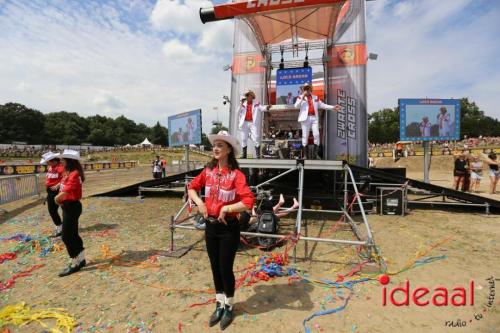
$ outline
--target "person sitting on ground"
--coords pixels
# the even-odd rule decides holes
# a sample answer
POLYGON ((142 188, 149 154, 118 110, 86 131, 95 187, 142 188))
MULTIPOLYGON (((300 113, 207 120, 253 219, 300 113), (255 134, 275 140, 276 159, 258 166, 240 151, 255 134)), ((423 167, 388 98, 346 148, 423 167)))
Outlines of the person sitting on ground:
MULTIPOLYGON (((240 213, 239 220, 240 220, 240 224, 244 226, 248 224, 248 231, 255 231, 257 227, 258 223, 258 214, 253 206, 251 214, 247 211, 240 213)), ((280 208, 285 204, 285 200, 282 194, 280 194, 280 198, 277 204, 273 208, 273 213, 279 218, 284 217, 291 213, 299 208, 299 202, 293 197, 293 205, 290 207, 280 211, 280 208)))

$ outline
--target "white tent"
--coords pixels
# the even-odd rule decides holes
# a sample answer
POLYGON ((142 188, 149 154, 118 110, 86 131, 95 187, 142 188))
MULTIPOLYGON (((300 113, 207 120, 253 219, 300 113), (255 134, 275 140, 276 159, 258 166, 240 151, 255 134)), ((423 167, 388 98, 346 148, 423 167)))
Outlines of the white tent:
POLYGON ((146 137, 143 142, 139 144, 142 146, 149 146, 153 144, 151 143, 146 137))
POLYGON ((124 146, 125 147, 131 147, 131 145, 129 143, 124 146))

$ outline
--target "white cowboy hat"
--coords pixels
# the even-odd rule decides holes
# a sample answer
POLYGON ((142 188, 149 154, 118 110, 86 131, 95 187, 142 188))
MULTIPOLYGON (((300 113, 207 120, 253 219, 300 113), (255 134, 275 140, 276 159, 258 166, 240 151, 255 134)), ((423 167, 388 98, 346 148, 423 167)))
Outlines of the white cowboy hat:
POLYGON ((248 90, 244 95, 245 97, 249 97, 247 96, 250 95, 253 97, 254 100, 256 98, 256 94, 251 90, 248 90))
POLYGON ((60 154, 58 153, 54 153, 50 151, 42 155, 42 160, 41 158, 40 164, 44 164, 49 161, 55 158, 60 158, 60 154))
POLYGON ((239 148, 240 144, 238 139, 235 137, 230 135, 227 131, 223 130, 224 131, 220 131, 216 134, 212 134, 208 135, 209 142, 213 145, 215 140, 220 140, 225 142, 229 144, 232 148, 236 157, 239 153, 239 148))
POLYGON ((302 86, 303 90, 304 89, 307 87, 309 87, 311 89, 313 88, 312 84, 308 82, 305 82, 302 86))
POLYGON ((69 149, 65 149, 62 154, 59 155, 59 158, 72 159, 76 160, 80 160, 80 153, 77 151, 69 149))

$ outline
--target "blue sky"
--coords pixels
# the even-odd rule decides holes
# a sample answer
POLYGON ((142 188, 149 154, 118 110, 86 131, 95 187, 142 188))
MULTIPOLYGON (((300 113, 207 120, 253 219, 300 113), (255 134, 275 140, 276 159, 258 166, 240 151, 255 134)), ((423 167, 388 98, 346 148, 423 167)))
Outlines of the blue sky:
MULTIPOLYGON (((166 126, 168 116, 199 108, 204 110, 204 124, 218 117, 227 123, 228 107, 221 104, 221 96, 230 92, 230 74, 221 70, 224 65, 231 63, 233 28, 231 20, 203 25, 198 18, 198 7, 210 6, 210 2, 202 0, 120 1, 14 1, 0 0, 0 103, 18 102, 45 112, 64 110, 86 115, 99 114, 114 117, 122 114, 136 121, 152 125, 158 120, 166 126)), ((396 106, 398 98, 418 98, 425 97, 446 98, 467 96, 474 101, 490 116, 500 118, 497 99, 500 94, 500 1, 480 0, 378 0, 367 3, 368 50, 379 55, 379 59, 368 63, 368 112, 396 106)))

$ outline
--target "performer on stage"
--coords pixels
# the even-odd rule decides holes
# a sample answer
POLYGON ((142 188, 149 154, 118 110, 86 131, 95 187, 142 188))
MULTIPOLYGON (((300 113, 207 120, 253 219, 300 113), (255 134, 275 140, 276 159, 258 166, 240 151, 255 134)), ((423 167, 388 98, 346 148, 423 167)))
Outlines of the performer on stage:
POLYGON ((186 126, 186 130, 188 134, 188 140, 191 144, 194 139, 194 133, 195 129, 194 124, 191 117, 189 117, 186 126))
POLYGON ((62 239, 65 246, 71 259, 69 266, 59 274, 60 278, 77 272, 86 265, 83 242, 78 232, 78 221, 82 211, 82 206, 80 201, 82 197, 82 184, 85 179, 84 172, 80 160, 80 156, 78 151, 66 149, 60 156, 62 163, 66 172, 65 177, 61 180, 60 192, 55 198, 55 202, 61 206, 63 211, 62 230, 62 239))
POLYGON ((302 150, 303 158, 307 157, 307 151, 306 147, 308 143, 308 138, 311 127, 314 139, 314 150, 312 158, 317 159, 318 158, 320 140, 319 133, 319 126, 318 119, 319 121, 318 109, 321 108, 327 110, 333 110, 337 111, 341 109, 340 105, 333 106, 324 103, 316 96, 312 94, 313 86, 309 83, 305 83, 302 87, 302 94, 298 96, 294 106, 300 109, 298 120, 301 126, 302 132, 302 150))
POLYGON ((447 113, 447 111, 446 107, 440 107, 440 112, 437 116, 437 120, 439 125, 439 136, 450 136, 450 130, 451 124, 450 113, 447 113))
POLYGON ((429 118, 428 117, 424 117, 423 116, 422 121, 419 126, 421 136, 424 137, 430 137, 431 135, 431 130, 432 124, 429 122, 429 118))
POLYGON ((243 153, 242 154, 242 158, 247 158, 247 146, 249 133, 251 138, 255 145, 256 157, 260 158, 261 155, 260 150, 262 126, 262 112, 269 110, 270 106, 265 106, 255 101, 256 96, 254 92, 249 90, 244 94, 246 100, 241 103, 238 113, 239 121, 238 125, 241 132, 241 141, 243 153))
POLYGON ((56 203, 54 199, 58 195, 59 191, 60 183, 63 177, 64 171, 64 166, 60 163, 59 154, 50 151, 42 155, 42 159, 39 164, 43 164, 47 163, 48 167, 46 175, 46 182, 45 182, 47 194, 46 202, 47 204, 49 215, 50 215, 55 226, 55 230, 52 235, 52 237, 57 237, 61 236, 62 226, 62 221, 58 211, 59 206, 56 203))
POLYGON ((196 203, 199 212, 207 220, 205 230, 206 245, 211 267, 216 293, 216 308, 209 320, 209 326, 215 326, 220 320, 220 326, 223 331, 234 319, 233 307, 234 303, 235 281, 233 270, 233 264, 240 240, 240 229, 237 214, 247 210, 251 210, 256 199, 247 184, 245 176, 240 170, 236 157, 239 147, 239 141, 225 131, 221 131, 216 135, 208 136, 210 142, 213 146, 213 157, 206 167, 188 186, 188 194, 190 199, 196 203), (205 202, 199 197, 198 193, 204 186, 205 192, 205 202))

